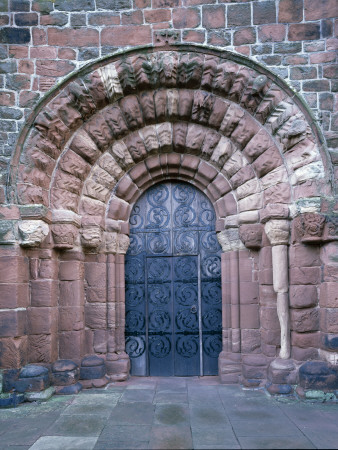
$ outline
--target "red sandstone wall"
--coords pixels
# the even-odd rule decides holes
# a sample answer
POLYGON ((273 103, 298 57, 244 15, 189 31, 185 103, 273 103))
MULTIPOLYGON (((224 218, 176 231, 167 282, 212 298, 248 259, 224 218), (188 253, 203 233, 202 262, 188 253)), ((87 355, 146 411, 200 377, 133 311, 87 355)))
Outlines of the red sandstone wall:
MULTIPOLYGON (((337 14, 335 0, 229 0, 106 0, 0 0, 0 105, 0 179, 0 184, 4 183, 8 164, 21 126, 40 98, 61 79, 87 62, 129 46, 161 43, 163 29, 174 33, 170 38, 173 42, 194 43, 213 45, 243 54, 267 66, 282 77, 290 81, 294 88, 302 94, 319 119, 327 139, 328 146, 332 148, 331 157, 338 173, 338 154, 333 149, 338 144, 337 57, 337 14)), ((0 201, 4 193, 0 192, 0 201)))

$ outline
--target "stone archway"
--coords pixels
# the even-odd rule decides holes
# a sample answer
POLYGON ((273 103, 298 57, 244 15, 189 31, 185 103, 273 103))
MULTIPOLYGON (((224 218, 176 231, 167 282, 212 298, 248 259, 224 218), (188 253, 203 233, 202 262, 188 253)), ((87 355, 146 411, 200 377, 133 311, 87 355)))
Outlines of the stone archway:
MULTIPOLYGON (((202 47, 177 45, 173 47, 138 49, 104 59, 72 76, 47 96, 27 122, 13 157, 10 182, 7 188, 7 201, 17 207, 10 220, 9 241, 19 242, 26 252, 24 256, 16 249, 15 258, 28 257, 33 285, 41 282, 41 266, 54 267, 45 296, 54 300, 27 308, 28 337, 17 351, 16 366, 29 345, 29 361, 51 362, 61 356, 79 361, 86 353, 105 354, 108 373, 122 379, 128 371, 128 359, 124 351, 124 255, 129 245, 128 222, 132 206, 146 188, 160 180, 179 179, 192 183, 204 192, 215 205, 219 240, 223 250, 223 350, 220 360, 220 372, 224 381, 237 381, 242 371, 242 355, 246 356, 248 369, 243 378, 250 379, 252 367, 265 368, 280 345, 280 330, 260 329, 259 316, 266 305, 246 300, 245 283, 256 283, 259 248, 272 248, 273 280, 269 283, 277 297, 279 323, 282 327, 282 358, 290 358, 290 331, 288 306, 288 253, 290 220, 295 219, 299 232, 298 242, 308 239, 306 224, 310 219, 317 227, 311 239, 318 242, 322 239, 324 226, 319 199, 323 194, 331 195, 331 170, 316 124, 301 100, 286 83, 264 68, 241 56, 202 47), (247 341, 258 340, 265 331, 268 348, 264 357, 254 348, 241 346, 243 335, 247 341), (60 294, 51 293, 57 280, 60 294)), ((324 235, 330 240, 326 226, 324 235)), ((267 309, 277 310, 269 304, 267 309)))

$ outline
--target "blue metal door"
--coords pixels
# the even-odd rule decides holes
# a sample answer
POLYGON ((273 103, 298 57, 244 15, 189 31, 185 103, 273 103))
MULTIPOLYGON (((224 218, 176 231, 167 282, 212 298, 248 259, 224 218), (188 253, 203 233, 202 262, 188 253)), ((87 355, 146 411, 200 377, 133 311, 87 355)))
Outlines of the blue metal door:
POLYGON ((139 376, 175 376, 216 375, 218 370, 217 358, 221 350, 221 325, 222 321, 221 300, 221 277, 220 250, 215 231, 215 213, 212 205, 204 194, 192 186, 182 182, 166 182, 150 188, 139 200, 134 207, 130 219, 130 245, 126 258, 126 350, 131 359, 131 374, 139 376))

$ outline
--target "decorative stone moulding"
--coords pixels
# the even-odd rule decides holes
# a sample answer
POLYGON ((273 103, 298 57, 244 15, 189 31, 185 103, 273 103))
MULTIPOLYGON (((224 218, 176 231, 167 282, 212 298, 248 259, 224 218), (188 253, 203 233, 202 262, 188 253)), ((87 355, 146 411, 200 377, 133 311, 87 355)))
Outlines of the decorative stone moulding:
POLYGON ((130 241, 129 236, 127 235, 115 232, 105 232, 105 237, 106 253, 117 254, 126 254, 127 251, 129 247, 130 241))
POLYGON ((15 236, 15 231, 14 233, 15 225, 16 221, 10 220, 3 220, 1 221, 0 222, 0 244, 3 245, 9 245, 14 244, 17 240, 15 236))
POLYGON ((81 232, 81 243, 84 248, 89 249, 96 249, 101 246, 103 237, 102 236, 102 230, 100 226, 96 225, 88 225, 90 226, 86 226, 82 227, 81 232))
POLYGON ((246 225, 241 225, 239 228, 239 235, 242 241, 247 248, 257 249, 261 248, 262 243, 263 225, 261 224, 248 224, 246 225))
POLYGON ((27 220, 19 222, 18 228, 21 240, 20 241, 20 245, 24 247, 38 247, 45 239, 49 233, 49 227, 46 223, 41 220, 27 220))
POLYGON ((222 248, 222 251, 226 253, 227 252, 244 249, 245 247, 242 242, 239 235, 238 228, 230 228, 232 229, 227 229, 218 233, 217 234, 218 241, 222 248))
POLYGON ((55 248, 64 249, 68 249, 73 248, 76 242, 79 233, 79 229, 81 222, 81 217, 73 212, 66 210, 52 210, 52 219, 53 223, 51 229, 54 245, 55 248))
POLYGON ((324 228, 326 219, 323 215, 315 213, 307 213, 301 215, 294 219, 294 225, 297 232, 300 238, 301 242, 308 243, 317 243, 321 241, 323 237, 324 228))
POLYGON ((288 220, 279 220, 273 219, 275 220, 269 220, 265 225, 265 232, 268 237, 270 242, 272 246, 281 245, 289 245, 289 231, 290 225, 288 220))

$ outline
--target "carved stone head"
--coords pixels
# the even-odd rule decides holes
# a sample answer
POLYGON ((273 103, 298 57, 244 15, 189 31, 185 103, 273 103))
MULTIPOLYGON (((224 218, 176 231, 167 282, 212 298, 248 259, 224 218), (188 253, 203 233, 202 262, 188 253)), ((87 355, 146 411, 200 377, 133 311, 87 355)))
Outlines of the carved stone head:
POLYGON ((83 227, 82 231, 81 232, 81 241, 82 245, 86 248, 95 248, 99 247, 102 242, 102 235, 100 226, 92 225, 91 226, 83 227))

